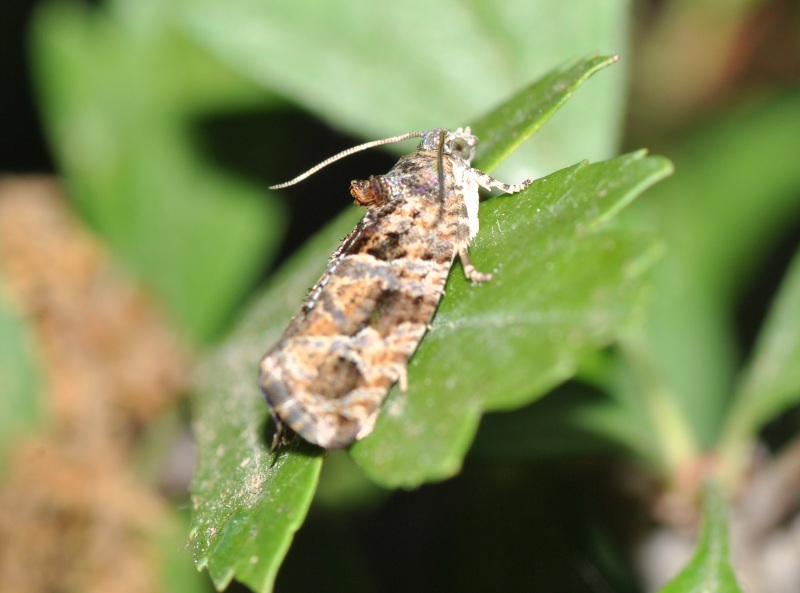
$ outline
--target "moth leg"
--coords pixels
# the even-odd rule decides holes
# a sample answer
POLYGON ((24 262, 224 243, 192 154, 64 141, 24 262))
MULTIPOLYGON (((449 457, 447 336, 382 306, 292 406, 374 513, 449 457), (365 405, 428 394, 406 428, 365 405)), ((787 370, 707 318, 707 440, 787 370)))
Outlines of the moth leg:
POLYGON ((406 393, 408 389, 408 377, 407 368, 403 367, 398 367, 398 381, 400 390, 404 393, 406 393))
POLYGON ((534 178, 530 178, 518 184, 506 184, 477 169, 470 169, 476 182, 481 186, 488 190, 496 188, 508 194, 513 194, 522 191, 531 185, 536 179, 534 178))
POLYGON ((275 416, 273 414, 273 419, 276 425, 276 429, 270 448, 270 453, 274 453, 279 448, 284 445, 288 445, 291 441, 295 433, 291 428, 275 416))
POLYGON ((468 280, 479 283, 488 281, 492 279, 492 274, 478 271, 471 262, 469 258, 467 245, 459 247, 458 251, 458 255, 461 261, 464 273, 468 280))
POLYGON ((372 414, 362 420, 362 425, 355 437, 355 441, 360 440, 365 437, 372 433, 379 414, 379 410, 377 410, 372 414))

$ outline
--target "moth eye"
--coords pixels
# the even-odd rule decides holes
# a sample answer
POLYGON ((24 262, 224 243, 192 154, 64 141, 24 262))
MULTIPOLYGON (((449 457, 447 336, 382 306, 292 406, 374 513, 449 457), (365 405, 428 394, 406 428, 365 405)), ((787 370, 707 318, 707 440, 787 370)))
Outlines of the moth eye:
POLYGON ((469 143, 462 139, 458 138, 453 140, 450 147, 451 153, 462 158, 466 159, 470 159, 470 148, 469 143))

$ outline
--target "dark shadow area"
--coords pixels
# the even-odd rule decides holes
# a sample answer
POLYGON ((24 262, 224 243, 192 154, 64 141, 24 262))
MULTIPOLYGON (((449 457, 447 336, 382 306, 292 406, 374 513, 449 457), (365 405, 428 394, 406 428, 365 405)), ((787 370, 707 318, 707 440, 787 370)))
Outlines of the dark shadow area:
POLYGON ((779 290, 786 277, 793 255, 800 250, 800 219, 793 222, 782 236, 776 238, 768 254, 759 260, 761 267, 744 283, 737 307, 735 321, 742 350, 743 360, 748 360, 769 313, 779 290))
MULTIPOLYGON (((299 111, 281 109, 219 114, 206 117, 197 123, 193 131, 201 151, 211 162, 232 174, 259 184, 268 192, 268 186, 289 180, 336 153, 371 139, 354 138, 341 134, 299 111)), ((353 201, 349 191, 350 180, 386 173, 397 160, 385 151, 374 149, 353 155, 322 170, 297 185, 276 191, 290 212, 289 226, 285 240, 273 265, 277 266, 320 229, 353 201)), ((408 142, 407 151, 413 150, 414 142, 408 142)))
POLYGON ((2 76, 0 102, 0 173, 50 173, 54 171, 54 164, 46 143, 34 97, 27 38, 32 14, 36 2, 32 0, 13 0, 0 2, 0 72, 2 76))
POLYGON ((581 458, 589 454, 606 458, 624 458, 627 453, 619 443, 603 435, 584 428, 575 420, 576 410, 608 400, 609 396, 596 388, 576 380, 571 380, 555 388, 545 395, 524 407, 507 412, 493 412, 484 415, 474 442, 468 454, 468 459, 477 463, 488 462, 498 458, 508 458, 533 462, 581 458))
POLYGON ((444 483, 426 486, 412 492, 395 491, 386 503, 372 509, 347 513, 322 511, 314 508, 298 535, 279 574, 276 590, 354 591, 390 593, 456 591, 553 591, 583 593, 611 592, 630 593, 638 591, 629 564, 620 550, 626 547, 612 527, 622 511, 630 521, 642 514, 630 499, 612 491, 620 477, 603 464, 510 463, 505 461, 491 464, 468 464, 462 474, 444 483))

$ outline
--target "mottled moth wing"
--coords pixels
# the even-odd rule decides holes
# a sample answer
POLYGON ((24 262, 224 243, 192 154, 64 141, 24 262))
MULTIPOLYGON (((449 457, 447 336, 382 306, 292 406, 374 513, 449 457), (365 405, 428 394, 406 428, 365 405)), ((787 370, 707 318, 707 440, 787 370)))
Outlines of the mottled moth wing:
POLYGON ((366 215, 333 255, 325 273, 311 291, 300 313, 294 318, 278 343, 268 352, 261 362, 260 379, 265 398, 280 429, 273 447, 286 437, 286 426, 306 440, 326 448, 342 448, 370 433, 390 387, 398 381, 405 390, 407 362, 422 338, 440 300, 455 254, 468 246, 470 231, 462 184, 468 161, 448 155, 437 155, 432 139, 425 138, 416 153, 403 157, 388 174, 352 182, 351 191, 357 202, 368 207, 366 215), (440 192, 437 162, 440 158, 444 170, 445 190, 440 192))

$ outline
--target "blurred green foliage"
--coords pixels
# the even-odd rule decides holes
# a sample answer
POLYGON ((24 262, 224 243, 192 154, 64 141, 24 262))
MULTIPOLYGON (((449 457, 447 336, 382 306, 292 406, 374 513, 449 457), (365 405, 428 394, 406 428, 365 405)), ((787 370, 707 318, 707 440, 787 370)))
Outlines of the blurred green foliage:
POLYGON ((216 61, 177 32, 154 2, 119 2, 108 7, 112 15, 70 2, 43 4, 36 16, 33 40, 39 95, 53 146, 73 198, 89 224, 106 239, 124 261, 159 294, 190 339, 203 342, 218 334, 277 246, 282 236, 282 208, 261 189, 212 166, 200 154, 191 130, 192 120, 212 110, 237 109, 263 104, 267 94, 216 61))
MULTIPOLYGON (((26 327, 16 316, 4 298, 0 295, 0 396, 4 413, 0 422, 0 451, 5 452, 13 443, 14 439, 18 438, 40 422, 42 413, 40 372, 31 348, 31 340, 26 327)), ((4 454, 0 459, 0 464, 5 462, 4 454)), ((2 282, 0 275, 0 287, 2 282)))
POLYGON ((730 547, 728 536, 726 505, 724 494, 718 484, 711 482, 706 487, 704 510, 704 523, 700 535, 697 550, 691 560, 671 582, 661 589, 659 593, 704 593, 708 592, 727 593, 742 593, 731 566, 730 547))

